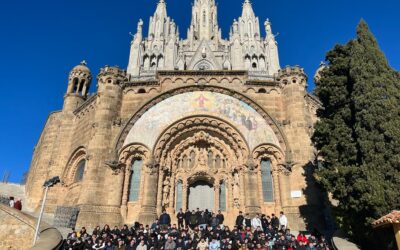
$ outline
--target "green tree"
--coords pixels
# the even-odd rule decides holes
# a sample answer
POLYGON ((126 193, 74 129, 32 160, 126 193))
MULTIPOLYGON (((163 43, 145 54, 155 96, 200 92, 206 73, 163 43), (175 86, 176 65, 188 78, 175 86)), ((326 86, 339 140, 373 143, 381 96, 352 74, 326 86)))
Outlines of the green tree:
POLYGON ((321 74, 321 78, 316 84, 315 92, 323 104, 324 108, 318 111, 319 121, 316 125, 313 141, 324 159, 323 168, 317 173, 321 184, 340 202, 336 209, 338 221, 342 228, 346 232, 366 248, 371 247, 372 229, 369 223, 394 209, 400 209, 400 80, 399 73, 390 67, 374 36, 370 31, 366 23, 362 19, 357 28, 357 38, 344 45, 337 45, 334 49, 327 53, 326 60, 328 64, 321 74))

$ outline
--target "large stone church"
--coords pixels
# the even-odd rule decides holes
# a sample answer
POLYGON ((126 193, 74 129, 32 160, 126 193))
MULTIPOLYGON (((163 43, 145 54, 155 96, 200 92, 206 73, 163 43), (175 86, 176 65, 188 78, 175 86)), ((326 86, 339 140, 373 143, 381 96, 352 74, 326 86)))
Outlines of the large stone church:
POLYGON ((232 225, 238 212, 271 214, 283 211, 287 214, 291 228, 301 230, 321 215, 321 199, 313 181, 312 170, 315 160, 315 152, 310 139, 316 119, 316 111, 320 105, 317 99, 307 93, 307 76, 299 66, 280 68, 277 43, 269 20, 260 23, 249 0, 244 1, 241 16, 234 20, 227 39, 223 39, 218 25, 217 6, 214 0, 194 0, 191 23, 183 40, 178 27, 168 15, 165 0, 159 0, 154 15, 150 17, 147 38, 143 31, 143 21, 139 20, 136 33, 133 37, 127 69, 105 66, 97 76, 97 93, 88 95, 94 77, 84 61, 70 71, 63 109, 50 114, 35 149, 26 186, 29 206, 38 209, 43 197, 43 182, 54 176, 59 176, 62 182, 50 189, 45 212, 54 213, 58 207, 73 207, 79 209, 77 226, 115 225, 130 224, 136 221, 148 224, 165 209, 174 220, 176 211, 197 208, 224 212, 227 225, 232 225))

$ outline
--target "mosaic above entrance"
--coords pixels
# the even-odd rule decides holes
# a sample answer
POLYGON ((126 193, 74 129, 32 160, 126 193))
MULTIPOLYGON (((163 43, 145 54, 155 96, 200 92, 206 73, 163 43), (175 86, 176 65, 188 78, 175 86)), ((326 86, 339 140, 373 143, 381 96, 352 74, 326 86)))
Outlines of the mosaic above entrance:
POLYGON ((126 145, 133 143, 141 143, 152 149, 161 133, 172 124, 185 117, 206 115, 213 116, 224 120, 235 126, 247 142, 251 150, 263 143, 270 143, 279 147, 279 142, 272 129, 263 118, 260 114, 256 112, 253 108, 244 102, 227 95, 205 91, 196 91, 173 96, 157 104, 148 110, 135 124, 129 133, 124 143, 126 145))

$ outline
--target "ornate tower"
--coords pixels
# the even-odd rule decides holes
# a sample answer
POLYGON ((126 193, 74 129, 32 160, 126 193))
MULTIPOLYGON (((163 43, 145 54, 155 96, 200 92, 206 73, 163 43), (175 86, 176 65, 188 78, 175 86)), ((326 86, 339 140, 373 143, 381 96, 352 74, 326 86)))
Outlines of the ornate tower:
POLYGON ((177 49, 179 37, 178 29, 174 21, 168 16, 165 0, 159 0, 155 13, 150 19, 149 23, 148 38, 143 40, 142 28, 143 30, 143 21, 139 19, 136 36, 135 35, 131 44, 131 51, 127 73, 132 77, 137 77, 144 75, 154 74, 155 70, 173 70, 177 56, 177 49))
POLYGON ((102 187, 107 187, 111 189, 122 187, 121 179, 117 176, 113 175, 113 171, 106 167, 105 162, 112 157, 112 152, 110 152, 109 147, 105 142, 113 141, 112 130, 116 119, 119 115, 119 111, 121 106, 122 92, 122 86, 126 79, 126 72, 116 67, 107 67, 102 68, 98 76, 98 92, 96 102, 96 111, 93 118, 93 135, 88 142, 87 150, 89 155, 87 162, 87 171, 85 174, 87 179, 92 180, 83 183, 82 189, 87 191, 80 195, 78 204, 81 208, 78 223, 80 225, 87 225, 91 223, 87 221, 94 216, 91 209, 94 207, 100 212, 97 216, 96 221, 100 219, 101 213, 107 213, 109 221, 118 224, 122 221, 119 205, 120 207, 121 196, 120 192, 111 196, 109 191, 104 192, 102 187), (87 209, 87 204, 92 204, 92 208, 87 209), (107 172, 112 178, 105 178, 107 172), (104 212, 104 206, 108 209, 104 212), (102 194, 98 196, 92 194, 102 194))
POLYGON ((92 79, 92 75, 90 70, 87 66, 86 61, 82 61, 79 65, 75 66, 71 71, 69 75, 67 92, 64 98, 64 106, 63 110, 68 112, 72 112, 78 107, 86 100, 92 79))
POLYGON ((188 39, 193 41, 200 40, 215 40, 220 38, 220 30, 218 26, 217 15, 217 7, 214 0, 195 0, 194 4, 192 8, 192 19, 188 34, 188 39))

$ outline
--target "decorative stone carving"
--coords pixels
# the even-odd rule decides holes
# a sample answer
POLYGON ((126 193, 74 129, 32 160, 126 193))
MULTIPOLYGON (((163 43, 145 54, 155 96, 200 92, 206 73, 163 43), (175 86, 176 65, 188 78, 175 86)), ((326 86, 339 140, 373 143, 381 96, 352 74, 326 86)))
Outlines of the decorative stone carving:
POLYGON ((124 171, 125 166, 126 165, 119 162, 120 161, 110 160, 112 161, 107 161, 105 162, 105 166, 109 167, 113 172, 114 175, 117 175, 124 171))
POLYGON ((171 186, 170 187, 171 182, 170 181, 170 177, 167 176, 164 181, 163 184, 163 205, 164 207, 168 207, 169 205, 169 194, 171 186))

